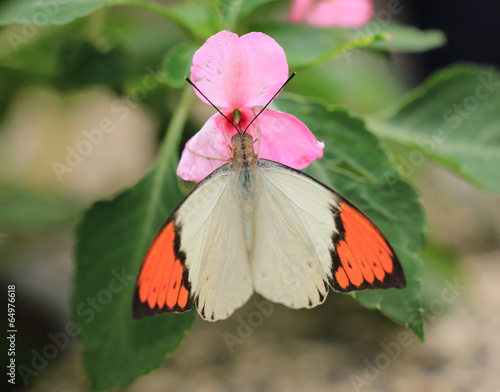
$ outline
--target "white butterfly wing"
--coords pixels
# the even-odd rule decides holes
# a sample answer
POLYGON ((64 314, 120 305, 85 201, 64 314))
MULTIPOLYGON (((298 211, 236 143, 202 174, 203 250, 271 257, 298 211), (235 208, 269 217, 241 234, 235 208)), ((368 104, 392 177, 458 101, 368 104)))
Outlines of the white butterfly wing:
POLYGON ((239 209, 232 187, 232 182, 234 174, 229 165, 225 165, 202 182, 197 188, 185 201, 178 210, 175 216, 176 223, 180 228, 180 248, 186 255, 186 266, 189 272, 189 278, 197 309, 201 316, 208 320, 214 321, 226 318, 247 301, 253 292, 252 281, 239 209))
POLYGON ((259 163, 261 183, 255 214, 257 225, 251 258, 255 291, 270 300, 294 308, 313 307, 323 302, 328 292, 328 282, 331 276, 332 264, 331 252, 334 248, 332 237, 337 231, 333 212, 339 208, 335 193, 321 184, 301 173, 275 162, 261 159, 259 163))
POLYGON ((183 201, 167 220, 153 241, 144 259, 138 279, 134 296, 133 313, 135 318, 166 312, 182 312, 190 309, 194 301, 200 315, 205 319, 214 321, 226 318, 247 301, 253 291, 252 281, 239 209, 232 187, 235 174, 229 165, 225 165, 214 172, 199 184, 183 201))
POLYGON ((243 177, 228 164, 215 171, 198 185, 171 215, 153 241, 144 259, 134 292, 133 313, 134 318, 165 312, 181 312, 191 309, 194 297, 199 314, 205 319, 213 321, 227 318, 248 300, 254 290, 269 300, 294 308, 314 307, 324 301, 330 285, 334 290, 343 292, 377 288, 405 288, 404 272, 394 252, 378 228, 354 206, 331 189, 302 173, 275 162, 261 159, 255 171, 245 171, 243 177))

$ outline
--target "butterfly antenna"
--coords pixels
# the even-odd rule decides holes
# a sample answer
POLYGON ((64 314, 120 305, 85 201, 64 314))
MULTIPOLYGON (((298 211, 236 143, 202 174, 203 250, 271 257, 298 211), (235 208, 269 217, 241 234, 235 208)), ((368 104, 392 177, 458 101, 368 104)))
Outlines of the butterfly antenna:
POLYGON ((296 75, 296 72, 293 72, 280 88, 268 102, 257 114, 248 125, 245 129, 245 132, 251 125, 259 116, 269 105, 284 88, 289 81, 296 75))
POLYGON ((218 112, 235 128, 237 132, 241 132, 241 129, 238 129, 238 128, 234 123, 233 121, 229 120, 229 118, 220 111, 200 90, 188 77, 185 77, 186 81, 190 84, 214 107, 217 111, 218 112))

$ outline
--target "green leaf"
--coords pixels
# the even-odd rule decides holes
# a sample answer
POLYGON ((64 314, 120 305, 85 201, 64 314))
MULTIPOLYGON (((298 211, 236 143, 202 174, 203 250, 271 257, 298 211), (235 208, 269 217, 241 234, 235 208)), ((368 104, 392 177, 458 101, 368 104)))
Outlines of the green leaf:
POLYGON ((423 231, 426 226, 426 218, 418 196, 413 187, 401 178, 382 148, 377 137, 368 131, 363 121, 350 115, 346 110, 339 108, 329 109, 318 103, 290 98, 286 99, 282 95, 278 102, 280 110, 293 114, 307 125, 318 139, 325 142, 324 157, 312 163, 306 171, 316 179, 330 186, 356 205, 362 211, 375 222, 389 240, 402 263, 407 279, 407 288, 400 290, 394 289, 357 292, 354 296, 363 306, 372 309, 378 309, 387 316, 397 322, 410 327, 419 337, 423 339, 423 321, 422 317, 420 284, 422 276, 422 267, 418 254, 423 248, 423 231))
POLYGON ((452 282, 456 279, 462 280, 465 276, 465 272, 462 268, 463 266, 460 262, 460 258, 456 250, 447 247, 437 242, 430 239, 426 244, 422 257, 424 261, 424 277, 422 287, 423 299, 422 297, 424 307, 428 307, 432 302, 438 299, 445 305, 449 305, 449 303, 445 304, 442 298, 443 291, 446 287, 447 283, 452 282))
POLYGON ((42 30, 36 35, 29 39, 23 37, 23 26, 14 26, 4 30, 8 31, 3 36, 4 40, 0 45, 0 66, 6 69, 1 71, 4 75, 8 72, 18 72, 22 78, 29 82, 33 83, 33 79, 46 79, 54 77, 59 70, 58 63, 59 49, 64 38, 65 34, 54 34, 54 28, 46 28, 42 30))
POLYGON ((404 92, 400 82, 394 78, 394 72, 390 69, 386 60, 383 56, 374 56, 366 51, 356 54, 355 61, 348 61, 351 52, 347 52, 343 56, 315 67, 308 68, 301 71, 289 86, 287 84, 287 91, 292 91, 304 96, 315 97, 331 104, 341 105, 356 113, 374 113, 386 108, 395 102, 404 92))
MULTIPOLYGON (((0 84, 2 87, 0 90, 0 124, 1 126, 4 120, 5 114, 8 113, 9 105, 11 101, 18 91, 20 85, 27 82, 27 77, 17 70, 2 67, 0 63, 0 84)), ((5 127, 0 126, 0 135, 4 131, 5 127)))
POLYGON ((55 79, 54 84, 67 88, 73 88, 84 87, 94 84, 99 84, 112 86, 116 88, 120 88, 126 80, 130 73, 128 69, 129 64, 127 56, 121 49, 117 47, 105 52, 101 51, 91 43, 80 39, 67 39, 62 42, 59 55, 58 71, 55 79))
POLYGON ((162 73, 165 81, 170 87, 179 88, 186 85, 185 77, 190 75, 190 68, 194 54, 200 47, 190 42, 184 42, 177 45, 170 49, 164 57, 162 63, 162 73))
POLYGON ((77 230, 76 259, 77 263, 72 301, 74 317, 80 329, 80 338, 84 345, 84 363, 92 381, 93 390, 123 388, 132 383, 136 378, 157 368, 175 351, 192 325, 195 313, 162 315, 133 321, 131 314, 134 285, 143 257, 155 233, 183 196, 178 187, 175 171, 178 159, 177 154, 182 129, 194 95, 191 88, 186 87, 155 166, 141 181, 112 200, 94 204, 85 215, 77 230))
POLYGON ((186 29, 197 38, 203 41, 223 29, 222 21, 219 15, 208 5, 203 3, 188 2, 186 3, 175 4, 169 7, 165 7, 164 15, 168 18, 186 29))
MULTIPOLYGON (((376 28, 372 29, 367 26, 361 29, 343 29, 337 28, 321 29, 305 25, 286 24, 253 26, 257 31, 261 31, 273 37, 285 50, 290 68, 296 68, 317 65, 322 62, 346 52, 346 57, 350 58, 349 50, 359 50, 372 47, 389 51, 420 52, 436 48, 443 45, 445 41, 445 35, 437 30, 422 31, 412 27, 392 23, 385 26, 375 24, 376 28)), ((377 23, 375 20, 369 23, 377 23)))
POLYGON ((224 16, 226 29, 233 31, 236 27, 239 21, 244 18, 250 15, 254 11, 261 6, 268 3, 276 1, 277 0, 221 0, 220 3, 220 7, 222 12, 224 16))
POLYGON ((37 33, 40 27, 54 24, 59 25, 69 23, 76 19, 89 15, 103 7, 122 5, 130 5, 147 9, 160 15, 175 23, 202 41, 222 29, 222 22, 218 14, 207 4, 190 2, 168 6, 146 0, 78 0, 74 1, 34 0, 9 0, 0 6, 0 25, 7 25, 13 23, 21 23, 29 26, 24 38, 28 38, 37 33))
POLYGON ((310 26, 304 25, 282 24, 284 25, 260 26, 254 26, 256 31, 261 31, 275 39, 283 48, 286 54, 289 66, 292 69, 308 66, 321 62, 327 54, 333 51, 345 41, 342 37, 343 33, 338 29, 318 29, 310 26))
POLYGON ((128 0, 89 0, 65 1, 43 0, 9 0, 0 5, 0 25, 7 25, 13 23, 31 24, 32 29, 37 29, 41 26, 56 24, 64 24, 88 15, 103 7, 128 3, 128 0))
POLYGON ((21 187, 12 183, 8 183, 1 181, 0 186, 1 190, 0 195, 0 232, 7 232, 20 235, 31 235, 65 227, 70 223, 74 222, 79 214, 82 210, 81 202, 55 194, 41 192, 21 187))
POLYGON ((392 38, 388 40, 374 43, 373 47, 391 52, 404 52, 419 53, 442 47, 446 42, 446 37, 444 33, 439 30, 434 29, 426 30, 424 31, 412 26, 407 26, 392 22, 385 27, 381 28, 381 32, 389 34, 392 38))
POLYGON ((494 67, 474 65, 456 65, 447 69, 439 71, 431 77, 421 86, 412 91, 396 108, 385 114, 384 118, 372 119, 370 126, 383 138, 411 148, 408 157, 397 157, 404 169, 404 174, 409 175, 421 164, 423 155, 429 156, 476 185, 496 194, 500 194, 500 177, 497 172, 500 165, 500 74, 494 67))

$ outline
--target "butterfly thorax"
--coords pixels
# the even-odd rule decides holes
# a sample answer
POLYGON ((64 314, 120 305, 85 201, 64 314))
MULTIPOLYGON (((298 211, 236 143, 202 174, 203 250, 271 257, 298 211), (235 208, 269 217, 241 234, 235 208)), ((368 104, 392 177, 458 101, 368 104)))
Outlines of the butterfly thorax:
POLYGON ((238 132, 231 138, 232 148, 233 146, 232 155, 230 161, 232 168, 237 171, 244 169, 249 170, 253 170, 258 164, 258 157, 254 150, 254 141, 251 135, 245 132, 238 132))
POLYGON ((230 160, 230 164, 234 174, 235 188, 238 193, 237 198, 246 205, 241 206, 246 210, 252 210, 255 199, 256 185, 257 180, 256 176, 259 159, 253 148, 254 139, 247 132, 239 132, 232 137, 232 156, 230 160))

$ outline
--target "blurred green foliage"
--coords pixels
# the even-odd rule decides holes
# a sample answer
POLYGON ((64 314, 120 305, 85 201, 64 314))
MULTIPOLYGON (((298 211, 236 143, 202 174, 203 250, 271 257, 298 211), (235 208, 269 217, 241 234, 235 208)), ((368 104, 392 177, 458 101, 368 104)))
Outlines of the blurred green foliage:
MULTIPOLYGON (((408 173, 392 160, 386 141, 409 148, 431 158, 489 192, 500 194, 500 178, 497 174, 500 158, 499 73, 494 69, 472 65, 450 67, 407 94, 409 81, 394 73, 389 54, 397 51, 417 53, 439 47, 445 43, 445 36, 437 30, 424 31, 375 17, 366 29, 318 29, 303 25, 290 25, 286 19, 288 3, 267 0, 174 2, 166 4, 139 0, 95 0, 83 2, 59 2, 55 0, 7 0, 0 5, 0 109, 0 121, 4 120, 18 91, 30 85, 47 85, 61 92, 84 90, 96 85, 106 87, 119 96, 134 99, 157 120, 159 140, 163 139, 156 163, 143 179, 111 200, 96 203, 83 216, 77 230, 76 267, 72 305, 75 319, 81 328, 85 364, 95 390, 122 388, 132 383, 134 379, 155 369, 176 349, 191 326, 194 314, 160 316, 138 322, 131 319, 130 312, 133 283, 127 284, 105 312, 95 314, 91 321, 81 304, 107 288, 112 270, 133 277, 137 272, 151 237, 185 193, 175 174, 179 150, 199 119, 189 117, 193 94, 183 81, 189 73, 193 53, 210 36, 225 28, 241 34, 251 31, 262 31, 274 38, 284 48, 292 71, 299 70, 299 75, 287 89, 295 93, 278 99, 275 104, 282 110, 296 115, 326 144, 325 157, 308 168, 308 172, 350 198, 387 233, 403 262, 409 283, 407 289, 357 293, 355 297, 364 307, 380 310, 391 319, 408 326, 423 340, 423 324, 420 284, 422 277, 421 255, 426 221, 418 195, 411 184, 408 173), (154 81, 144 97, 138 94, 146 79, 154 81)), ((76 195, 50 194, 29 184, 0 178, 0 231, 7 233, 29 233, 69 226, 81 212, 82 200, 76 195)), ((429 259, 443 259, 443 253, 428 248, 429 259)))

